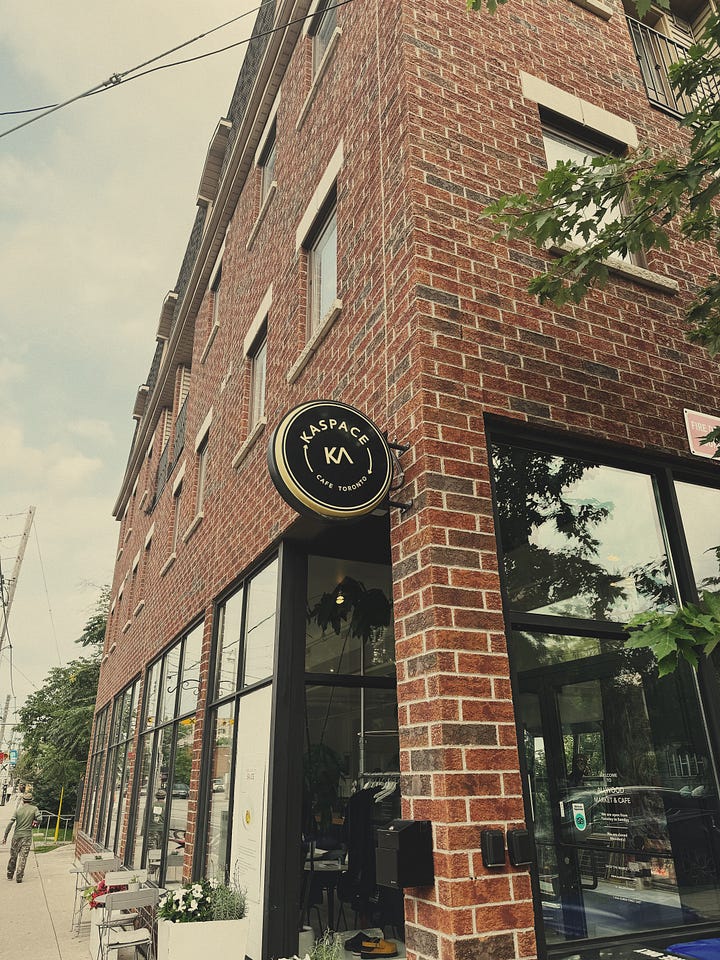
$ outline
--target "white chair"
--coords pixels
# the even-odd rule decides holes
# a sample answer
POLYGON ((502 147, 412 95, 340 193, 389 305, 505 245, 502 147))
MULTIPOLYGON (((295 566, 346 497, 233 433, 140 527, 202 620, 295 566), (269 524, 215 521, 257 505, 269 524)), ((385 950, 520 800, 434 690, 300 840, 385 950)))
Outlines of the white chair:
POLYGON ((147 948, 145 956, 148 960, 154 956, 152 921, 150 925, 134 926, 138 921, 147 919, 137 912, 143 910, 155 911, 160 893, 157 888, 147 887, 141 890, 112 893, 105 895, 104 916, 99 925, 99 944, 97 960, 107 960, 112 953, 126 947, 133 947, 136 959, 139 946, 147 948))
POLYGON ((81 855, 69 870, 70 873, 75 875, 75 891, 70 931, 74 930, 78 936, 86 903, 83 895, 85 887, 95 884, 94 874, 105 875, 107 871, 117 870, 120 866, 120 860, 114 853, 106 852, 107 853, 87 854, 81 855))

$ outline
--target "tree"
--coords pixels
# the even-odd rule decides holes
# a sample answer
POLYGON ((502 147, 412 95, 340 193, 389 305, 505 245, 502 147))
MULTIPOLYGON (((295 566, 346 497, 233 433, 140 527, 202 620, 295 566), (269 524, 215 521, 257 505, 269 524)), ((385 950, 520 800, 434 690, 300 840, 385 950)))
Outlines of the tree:
POLYGON ((58 808, 61 791, 64 787, 63 807, 72 811, 77 800, 77 787, 86 767, 100 668, 100 655, 104 638, 109 602, 109 588, 103 587, 99 597, 77 643, 92 650, 91 656, 78 658, 66 665, 52 669, 41 688, 29 696, 19 712, 20 721, 17 728, 23 737, 23 745, 16 771, 17 778, 32 781, 35 802, 43 809, 55 812, 58 808))
MULTIPOLYGON (((699 38, 688 50, 685 59, 668 68, 674 90, 694 105, 679 123, 688 133, 686 149, 662 153, 647 145, 625 156, 601 155, 586 163, 562 162, 539 178, 534 193, 524 192, 498 198, 484 212, 503 228, 507 239, 526 239, 555 253, 546 270, 533 278, 528 289, 543 303, 579 303, 594 286, 603 286, 609 278, 608 258, 669 247, 673 232, 692 244, 704 245, 708 252, 720 254, 720 98, 720 17, 712 15, 699 38), (614 220, 607 217, 609 210, 617 214, 614 220)), ((650 647, 657 656, 661 675, 673 671, 682 658, 696 667, 701 656, 710 654, 720 639, 720 595, 705 590, 698 605, 686 604, 673 613, 647 612, 629 622, 629 647, 650 647)), ((720 352, 720 276, 711 271, 688 308, 686 337, 715 356, 720 352)), ((651 0, 634 0, 639 19, 650 10, 651 0)), ((719 444, 715 457, 720 456, 720 428, 714 429, 702 441, 719 444)), ((492 14, 504 0, 485 0, 486 9, 492 14)), ((467 0, 470 10, 481 10, 483 0, 467 0)), ((669 0, 656 0, 659 6, 669 9, 669 0)))

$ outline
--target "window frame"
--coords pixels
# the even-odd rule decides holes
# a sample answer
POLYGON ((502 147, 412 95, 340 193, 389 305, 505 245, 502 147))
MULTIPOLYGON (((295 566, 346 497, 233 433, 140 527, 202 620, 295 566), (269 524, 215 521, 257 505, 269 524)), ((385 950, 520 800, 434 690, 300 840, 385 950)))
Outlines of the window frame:
POLYGON ((252 432, 256 425, 265 419, 265 410, 267 377, 268 318, 266 316, 248 354, 250 365, 250 376, 248 414, 248 433, 252 432))
POLYGON ((332 38, 337 28, 337 8, 331 0, 324 0, 319 5, 308 32, 311 39, 312 61, 312 75, 315 79, 319 73, 327 52, 332 42, 332 38))
POLYGON ((338 248, 337 235, 338 222, 337 213, 337 185, 334 184, 323 204, 309 232, 304 244, 307 257, 307 337, 309 341, 322 326, 325 319, 332 310, 339 294, 337 263, 338 248), (334 233, 334 289, 327 309, 323 309, 322 287, 327 272, 321 269, 330 233, 334 233))

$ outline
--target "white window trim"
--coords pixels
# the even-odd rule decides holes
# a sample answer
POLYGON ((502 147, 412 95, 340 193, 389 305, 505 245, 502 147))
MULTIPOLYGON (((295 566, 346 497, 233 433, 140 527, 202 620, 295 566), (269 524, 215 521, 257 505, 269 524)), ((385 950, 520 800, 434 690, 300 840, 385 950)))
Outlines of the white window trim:
POLYGON ((309 339, 298 358, 286 375, 287 384, 293 384, 298 378, 341 313, 342 303, 341 299, 336 299, 331 308, 309 339))
POLYGON ((174 498, 177 494, 178 489, 182 483, 185 475, 186 470, 187 460, 184 460, 182 465, 178 471, 174 480, 172 487, 172 495, 174 498))
POLYGON ((266 417, 261 417, 255 424, 233 459, 231 465, 234 469, 238 469, 247 456, 257 440, 264 430, 266 426, 267 421, 266 417))
POLYGON ((271 202, 275 195, 278 185, 275 179, 271 183, 266 196, 261 207, 256 220, 251 229, 246 244, 246 250, 249 251, 253 245, 271 202))
POLYGON ((613 11, 612 8, 601 0, 572 0, 570 1, 605 20, 610 20, 613 11))
POLYGON ((639 145, 637 129, 634 124, 615 114, 601 108, 539 78, 521 71, 520 78, 523 97, 537 104, 615 141, 633 148, 639 145))
POLYGON ((138 602, 133 612, 133 617, 135 617, 141 612, 145 605, 145 600, 143 599, 138 602))
POLYGON ((344 163, 344 149, 343 140, 340 141, 324 172, 302 217, 296 230, 295 250, 297 254, 305 244, 308 236, 327 198, 334 186, 344 163))
POLYGON ((302 106, 295 124, 296 132, 299 132, 316 97, 322 80, 332 58, 336 48, 342 35, 342 28, 338 26, 329 41, 322 59, 314 75, 310 89, 302 106))
POLYGON ((135 575, 137 571, 140 561, 141 554, 141 550, 138 551, 132 562, 132 574, 135 575))
POLYGON ((201 510, 194 518, 185 532, 182 536, 182 539, 184 543, 188 542, 200 524, 204 517, 204 512, 201 510))
POLYGON ((148 532, 145 539, 144 545, 145 549, 149 548, 154 535, 155 527, 155 523, 153 523, 148 532))
MULTIPOLYGON (((650 270, 637 264, 631 263, 617 256, 610 256, 602 261, 612 273, 634 281, 643 286, 663 292, 673 294, 679 292, 679 283, 674 279, 650 270)), ((560 245, 549 243, 544 246, 548 251, 558 254, 584 249, 584 245, 572 242, 560 245)))
POLYGON ((194 443, 194 451, 197 453, 201 445, 208 435, 211 425, 213 417, 213 409, 211 406, 199 430, 196 435, 194 443))
POLYGON ((278 108, 280 101, 280 90, 278 93, 269 113, 262 133, 255 153, 254 162, 255 166, 260 166, 260 159, 265 149, 269 137, 276 119, 278 108))
POLYGON ((243 356, 248 357, 254 345, 256 339, 263 325, 272 305, 273 291, 273 285, 270 284, 261 302, 245 337, 243 344, 243 356))
POLYGON ((169 570, 175 562, 177 557, 176 553, 174 552, 170 554, 160 570, 160 576, 163 577, 169 570))

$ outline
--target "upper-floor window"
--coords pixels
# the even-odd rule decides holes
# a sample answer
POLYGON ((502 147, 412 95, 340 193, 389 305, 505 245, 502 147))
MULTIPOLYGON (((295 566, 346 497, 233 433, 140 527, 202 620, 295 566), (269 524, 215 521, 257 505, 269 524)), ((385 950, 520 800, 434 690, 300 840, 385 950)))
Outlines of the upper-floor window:
MULTIPOLYGON (((580 138, 573 134, 545 125, 543 129, 543 143, 549 170, 553 168, 559 163, 569 161, 582 165, 588 165, 594 157, 608 153, 608 145, 604 142, 594 142, 586 137, 580 138)), ((598 225, 601 228, 619 219, 625 211, 623 204, 606 210, 598 225)), ((583 245, 586 241, 578 230, 572 238, 573 242, 583 245)), ((638 255, 629 253, 622 258, 632 263, 639 263, 638 255)), ((585 211, 589 217, 594 215, 597 208, 590 204, 585 211)))
POLYGON ((312 51, 313 75, 317 72, 337 26, 337 10, 335 6, 330 4, 330 0, 325 0, 321 5, 322 11, 312 33, 312 51))
POLYGON ((219 322, 220 292, 220 288, 222 276, 222 261, 220 261, 211 281, 210 289, 212 296, 212 323, 213 325, 219 322))
POLYGON ((267 358, 267 322, 266 320, 251 351, 250 356, 251 370, 249 416, 249 426, 251 430, 265 415, 266 370, 267 358))
POLYGON ((261 205, 265 203, 270 194, 272 185, 275 181, 276 145, 276 125, 274 120, 267 137, 266 141, 259 159, 259 164, 261 176, 261 205))
POLYGON ((207 464, 208 442, 209 434, 206 434, 197 449, 197 483, 196 506, 196 516, 202 513, 205 494, 207 464))
POLYGON ((332 308, 337 298, 337 222, 335 198, 333 194, 330 208, 319 222, 317 230, 310 235, 308 246, 308 330, 310 335, 316 331, 332 308))

